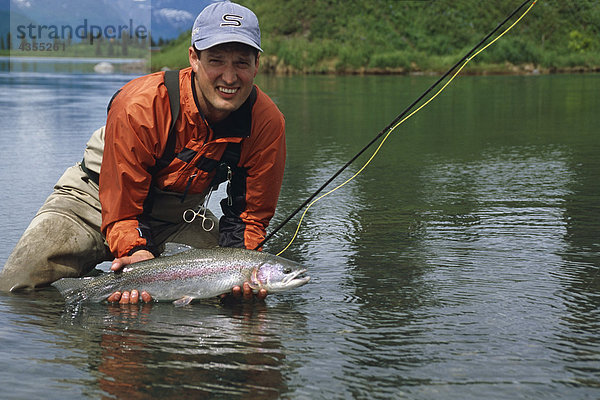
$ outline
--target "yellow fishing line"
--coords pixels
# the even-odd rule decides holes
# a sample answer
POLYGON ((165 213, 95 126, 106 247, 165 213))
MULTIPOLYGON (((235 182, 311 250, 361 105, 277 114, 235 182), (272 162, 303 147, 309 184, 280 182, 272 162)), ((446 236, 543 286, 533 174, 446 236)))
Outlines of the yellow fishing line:
POLYGON ((371 156, 366 162, 355 174, 339 185, 315 199, 308 205, 302 214, 292 238, 288 244, 276 255, 280 255, 288 249, 296 238, 303 220, 308 210, 318 201, 341 188, 354 179, 368 166, 378 153, 385 142, 394 130, 403 123, 427 105, 441 93, 454 79, 470 61, 498 40, 509 31, 529 12, 532 7, 536 4, 537 0, 535 0, 520 17, 516 20, 506 29, 494 39, 471 56, 465 60, 465 61, 444 85, 432 96, 428 100, 389 129, 376 149, 371 156))

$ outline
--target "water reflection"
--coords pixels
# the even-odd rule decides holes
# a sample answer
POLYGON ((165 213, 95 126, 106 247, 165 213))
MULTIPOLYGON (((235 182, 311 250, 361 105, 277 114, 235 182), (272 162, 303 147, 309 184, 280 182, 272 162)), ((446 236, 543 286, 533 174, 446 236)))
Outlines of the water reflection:
MULTIPOLYGON (((322 398, 357 397, 392 397, 398 395, 398 383, 428 383, 429 378, 416 377, 403 380, 403 369, 422 361, 422 353, 408 354, 397 349, 416 340, 427 327, 414 325, 414 315, 427 299, 428 285, 421 280, 421 263, 415 249, 410 247, 412 236, 406 237, 403 227, 413 223, 398 197, 405 196, 386 180, 387 172, 375 167, 377 179, 368 174, 362 175, 318 202, 309 211, 299 237, 289 251, 295 256, 306 257, 313 266, 315 282, 321 289, 307 293, 309 301, 316 298, 325 305, 318 310, 318 318, 312 320, 309 330, 311 337, 326 337, 329 345, 306 353, 303 377, 295 394, 309 396, 312 390, 302 390, 301 386, 319 387, 322 398), (370 383, 376 381, 376 390, 370 383), (319 374, 309 374, 312 369, 319 374), (339 362, 330 363, 333 358, 339 362)), ((355 148, 374 127, 380 130, 382 108, 362 96, 347 96, 348 91, 358 89, 343 79, 319 78, 321 91, 311 92, 319 101, 294 102, 295 111, 287 117, 288 122, 298 121, 289 131, 296 150, 290 157, 280 205, 284 210, 306 198, 344 164, 361 147, 355 148), (361 114, 353 114, 348 110, 361 110, 361 114)), ((324 193, 351 177, 362 166, 360 162, 345 171, 324 193)), ((360 81, 359 91, 373 90, 367 79, 360 81)))
MULTIPOLYGON (((308 265, 313 282, 296 290, 269 297, 265 306, 240 309, 207 302, 180 309, 162 303, 147 309, 91 307, 66 314, 56 293, 19 297, 0 295, 0 367, 4 384, 24 378, 14 397, 34 397, 50 387, 65 398, 136 397, 399 398, 475 399, 484 398, 594 398, 600 387, 598 340, 600 274, 598 234, 600 227, 599 151, 597 77, 579 75, 542 77, 462 77, 448 92, 392 136, 370 167, 349 184, 316 204, 309 212, 297 239, 283 255, 308 265)), ((286 114, 289 158, 274 227, 368 141, 433 79, 426 77, 261 77, 258 82, 286 114)), ((78 159, 90 132, 104 116, 105 105, 120 77, 80 79, 82 91, 68 78, 57 78, 64 91, 46 80, 25 76, 5 91, 20 98, 17 109, 3 96, 0 111, 3 121, 26 107, 59 109, 66 117, 40 111, 50 122, 31 117, 41 142, 30 145, 33 170, 16 168, 29 135, 26 116, 15 117, 15 130, 1 127, 0 143, 6 150, 0 158, 0 182, 6 187, 22 182, 22 188, 0 192, 1 258, 6 256, 36 209, 64 168, 78 159), (52 103, 52 91, 57 91, 59 101, 52 103)), ((291 239, 295 226, 292 222, 267 244, 269 252, 278 252, 291 239)), ((360 160, 337 181, 349 177, 362 165, 360 160)))
POLYGON ((281 302, 273 306, 262 304, 222 306, 211 301, 184 308, 176 308, 169 304, 159 304, 130 307, 94 305, 64 312, 60 326, 69 333, 72 346, 85 350, 87 357, 81 367, 87 363, 93 366, 91 373, 96 376, 98 389, 110 396, 136 398, 163 396, 182 398, 196 397, 227 398, 277 398, 288 391, 285 375, 294 373, 294 366, 286 360, 288 352, 286 337, 300 334, 305 328, 305 318, 286 303, 281 302), (91 341, 89 332, 100 332, 91 341))
POLYGON ((0 370, 4 372, 0 377, 4 387, 11 386, 9 398, 31 398, 40 396, 41 390, 59 392, 64 396, 71 398, 82 398, 86 392, 92 394, 96 392, 86 387, 86 379, 90 378, 85 368, 80 368, 80 360, 87 355, 77 346, 73 346, 72 338, 63 331, 57 330, 64 301, 57 292, 48 294, 25 294, 17 296, 0 293, 0 313, 2 320, 0 331, 0 370))
POLYGON ((94 130, 105 123, 107 102, 115 91, 134 76, 118 75, 104 76, 15 73, 8 74, 0 73, 0 88, 2 92, 0 99, 0 146, 5 150, 0 158, 0 185, 5 188, 15 188, 15 190, 0 190, 0 217, 4 222, 3 239, 5 243, 0 254, 0 265, 4 265, 4 261, 33 216, 49 194, 53 186, 65 169, 81 159, 87 141, 94 130))
POLYGON ((547 331, 557 329, 559 321, 551 315, 556 302, 554 295, 562 283, 558 276, 562 263, 559 255, 566 247, 566 212, 564 199, 571 194, 570 185, 574 178, 569 162, 571 155, 563 147, 505 147, 483 153, 480 160, 452 163, 433 162, 423 172, 423 200, 430 210, 423 214, 425 224, 422 239, 428 262, 432 267, 427 279, 435 283, 436 296, 443 299, 444 308, 435 312, 443 322, 433 332, 435 336, 454 344, 448 350, 448 356, 435 365, 443 365, 451 359, 462 359, 467 367, 457 376, 447 376, 451 380, 468 381, 471 374, 477 373, 484 381, 501 382, 504 377, 511 376, 509 359, 516 360, 527 373, 512 379, 548 383, 551 375, 560 371, 539 364, 539 359, 558 359, 555 348, 542 344, 554 341, 547 331), (486 348, 485 356, 472 352, 472 348, 486 348), (460 341, 456 341, 456 328, 446 331, 446 327, 460 327, 460 341))
MULTIPOLYGON (((600 328, 600 263, 597 258, 600 253, 600 224, 600 183, 597 173, 600 169, 597 157, 593 156, 587 159, 586 165, 579 163, 572 166, 575 176, 570 185, 571 193, 565 198, 566 248, 560 254, 563 259, 562 269, 557 274, 562 283, 562 287, 556 294, 563 300, 565 313, 560 320, 560 328, 556 334, 557 345, 555 349, 564 358, 565 368, 573 377, 571 381, 575 384, 600 388, 600 357, 597 353, 600 343, 598 335, 600 328)), ((600 145, 596 144, 586 148, 585 152, 591 156, 600 150, 600 145)))

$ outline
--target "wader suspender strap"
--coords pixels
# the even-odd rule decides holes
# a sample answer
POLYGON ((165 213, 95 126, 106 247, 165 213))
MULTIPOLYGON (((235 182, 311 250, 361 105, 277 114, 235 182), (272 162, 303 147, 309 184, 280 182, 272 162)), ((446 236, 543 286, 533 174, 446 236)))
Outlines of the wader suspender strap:
MULTIPOLYGON (((164 82, 168 92, 171 112, 172 120, 164 153, 156 163, 155 167, 151 171, 153 175, 158 171, 168 166, 176 156, 175 151, 176 137, 175 126, 180 110, 179 72, 180 71, 165 71, 165 75, 164 82)), ((241 151, 241 143, 229 143, 223 156, 220 163, 225 163, 231 166, 231 168, 235 168, 239 162, 241 151)), ((256 97, 255 89, 252 94, 256 97)), ((227 179, 223 178, 222 182, 227 179)))
MULTIPOLYGON (((175 71, 165 71, 164 82, 168 92, 171 115, 172 119, 164 152, 162 156, 151 170, 152 175, 161 169, 169 165, 175 157, 174 153, 176 141, 175 126, 180 110, 179 70, 175 71)), ((99 174, 87 168, 83 159, 81 162, 81 168, 93 182, 99 185, 99 174)), ((115 97, 120 93, 121 89, 119 89, 112 97, 109 102, 107 109, 107 114, 115 97)))
POLYGON ((158 171, 168 166, 173 160, 175 156, 176 133, 175 126, 180 110, 179 70, 172 71, 165 71, 164 82, 167 89, 172 119, 164 152, 160 159, 156 163, 151 172, 153 176, 158 171))
MULTIPOLYGON (((175 126, 180 110, 179 70, 175 71, 165 71, 164 79, 164 83, 168 93, 171 115, 172 118, 166 145, 162 156, 150 170, 152 175, 169 165, 175 157, 176 133, 175 126)), ((229 143, 223 156, 221 162, 229 165, 234 169, 239 161, 241 150, 241 143, 229 143)), ((95 184, 99 184, 99 174, 90 170, 85 166, 85 163, 82 159, 81 168, 95 184)), ((217 173, 218 177, 212 183, 217 184, 226 180, 225 176, 217 173)), ((107 111, 109 110, 113 100, 121 90, 114 94, 109 103, 107 111)))

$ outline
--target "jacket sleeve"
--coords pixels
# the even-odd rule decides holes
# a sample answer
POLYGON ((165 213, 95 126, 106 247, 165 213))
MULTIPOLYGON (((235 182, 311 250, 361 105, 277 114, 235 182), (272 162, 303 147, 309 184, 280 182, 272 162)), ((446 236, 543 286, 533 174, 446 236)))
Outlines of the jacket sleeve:
MULTIPOLYGON (((129 255, 138 250, 145 249, 155 252, 151 231, 143 219, 144 204, 147 199, 152 179, 150 170, 155 164, 159 154, 164 146, 158 132, 163 132, 168 121, 160 116, 169 116, 169 104, 150 96, 140 94, 138 89, 126 87, 113 100, 107 119, 105 144, 100 176, 100 188, 99 195, 102 208, 102 232, 105 236, 111 251, 115 257, 129 255)), ((154 86, 155 98, 157 92, 154 86)))
MULTIPOLYGON (((223 213, 220 222, 220 230, 219 245, 226 247, 244 247, 250 249, 255 249, 266 236, 266 229, 275 212, 284 173, 286 153, 285 136, 285 122, 283 116, 273 103, 266 113, 271 117, 254 121, 251 136, 245 140, 241 150, 240 167, 234 175, 229 189, 228 198, 221 200, 221 206, 223 213)), ((260 115, 266 114, 259 110, 260 115)))

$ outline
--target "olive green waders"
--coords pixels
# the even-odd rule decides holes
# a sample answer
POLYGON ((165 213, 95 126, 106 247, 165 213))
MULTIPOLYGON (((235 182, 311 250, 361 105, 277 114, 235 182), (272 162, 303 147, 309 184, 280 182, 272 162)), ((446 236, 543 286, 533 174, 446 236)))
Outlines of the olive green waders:
MULTIPOLYGON (((104 128, 99 128, 88 141, 84 156, 84 169, 80 163, 68 168, 56 184, 52 193, 37 213, 13 250, 0 274, 0 291, 12 291, 46 286, 59 279, 66 277, 79 277, 88 273, 99 263, 113 259, 105 240, 100 231, 101 221, 101 207, 98 196, 98 186, 83 169, 92 174, 100 170, 104 140, 104 128)), ((218 219, 208 210, 205 216, 215 223, 210 231, 206 231, 202 225, 203 219, 197 218, 191 223, 183 222, 183 211, 190 209, 197 210, 204 201, 205 194, 197 195, 187 195, 183 204, 179 195, 153 189, 154 205, 149 217, 149 222, 155 244, 162 248, 166 242, 182 243, 197 248, 215 247, 218 243, 218 219)), ((213 225, 205 222, 204 227, 213 225)))

